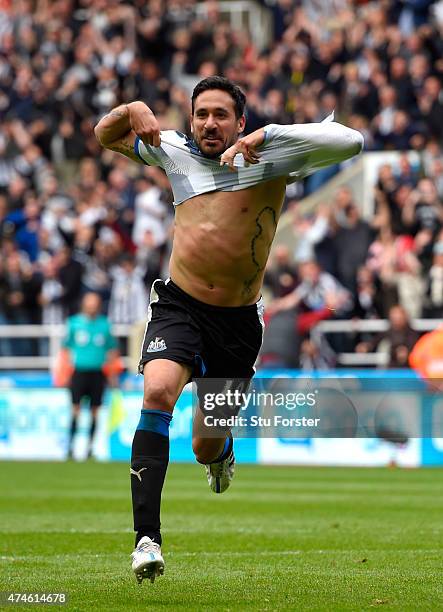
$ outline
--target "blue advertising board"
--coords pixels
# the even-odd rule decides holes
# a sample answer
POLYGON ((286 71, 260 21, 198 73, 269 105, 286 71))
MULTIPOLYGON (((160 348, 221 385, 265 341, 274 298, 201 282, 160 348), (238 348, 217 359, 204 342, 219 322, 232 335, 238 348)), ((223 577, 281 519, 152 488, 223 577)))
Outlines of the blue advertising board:
MULTIPOLYGON (((353 379, 355 394, 395 389, 399 391, 398 402, 403 402, 406 396, 409 400, 414 418, 421 423, 421 434, 400 446, 375 438, 336 439, 310 438, 238 438, 235 443, 236 457, 239 462, 256 463, 336 465, 386 465, 394 460, 398 465, 413 466, 443 465, 443 395, 430 393, 412 371, 342 370, 319 373, 309 373, 289 370, 279 371, 269 370, 258 372, 257 377, 289 378, 308 377, 314 381, 323 377, 353 379)), ((52 388, 49 374, 33 373, 9 373, 0 376, 0 459, 40 459, 61 460, 65 459, 70 416, 70 398, 67 390, 52 388)), ((100 415, 95 447, 95 454, 99 460, 129 461, 133 435, 139 419, 142 397, 142 377, 126 376, 119 390, 108 390, 100 415)), ((172 462, 193 462, 192 443, 192 391, 187 387, 177 401, 170 429, 170 453, 172 462)), ((86 451, 89 412, 86 408, 82 412, 74 455, 81 459, 86 451)), ((395 404, 391 402, 389 408, 394 418, 398 417, 395 404)))

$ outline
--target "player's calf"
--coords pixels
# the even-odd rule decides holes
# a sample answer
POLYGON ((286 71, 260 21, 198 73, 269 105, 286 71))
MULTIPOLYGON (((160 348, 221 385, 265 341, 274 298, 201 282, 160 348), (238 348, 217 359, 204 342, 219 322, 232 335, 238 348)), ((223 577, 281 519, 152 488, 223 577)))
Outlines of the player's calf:
POLYGON ((143 536, 147 536, 161 546, 160 523, 160 513, 161 495, 169 459, 169 425, 172 417, 170 413, 158 410, 142 410, 140 420, 135 433, 132 448, 130 472, 134 523, 134 529, 137 533, 136 544, 143 536))

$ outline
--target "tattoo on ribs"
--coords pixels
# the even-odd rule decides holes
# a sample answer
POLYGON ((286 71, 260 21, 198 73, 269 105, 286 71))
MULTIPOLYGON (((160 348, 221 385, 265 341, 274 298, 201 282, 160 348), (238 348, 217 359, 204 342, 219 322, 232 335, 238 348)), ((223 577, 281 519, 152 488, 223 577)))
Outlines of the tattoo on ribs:
POLYGON ((268 244, 266 241, 266 236, 263 236, 263 224, 268 219, 273 225, 275 230, 277 223, 275 210, 269 206, 265 206, 259 213, 255 220, 256 226, 256 230, 251 242, 251 256, 252 262, 256 269, 253 275, 249 279, 245 280, 242 294, 246 296, 252 292, 252 287, 259 275, 265 268, 274 233, 274 231, 271 239, 268 244), (265 242, 265 247, 261 253, 257 253, 260 242, 265 242), (263 259, 260 263, 259 259, 263 259))

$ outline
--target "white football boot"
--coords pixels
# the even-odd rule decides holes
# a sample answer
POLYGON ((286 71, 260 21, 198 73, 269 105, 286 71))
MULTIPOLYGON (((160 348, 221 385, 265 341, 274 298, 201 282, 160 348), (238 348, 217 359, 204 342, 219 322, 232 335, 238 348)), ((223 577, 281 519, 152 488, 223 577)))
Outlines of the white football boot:
POLYGON ((149 578, 152 584, 156 577, 163 575, 164 571, 165 563, 161 553, 161 549, 159 545, 153 541, 148 536, 144 536, 139 541, 135 549, 131 554, 132 560, 132 569, 134 572, 138 583, 141 584, 144 579, 149 578))
POLYGON ((222 493, 229 487, 234 476, 235 466, 235 457, 232 450, 230 454, 226 459, 216 463, 206 464, 205 468, 208 481, 211 490, 217 494, 222 493))

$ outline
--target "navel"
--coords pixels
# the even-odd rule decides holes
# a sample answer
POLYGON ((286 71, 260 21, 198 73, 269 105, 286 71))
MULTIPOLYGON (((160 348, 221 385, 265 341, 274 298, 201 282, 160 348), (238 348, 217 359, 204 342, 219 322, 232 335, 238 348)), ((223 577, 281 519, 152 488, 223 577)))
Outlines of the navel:
POLYGON ((208 287, 211 291, 212 290, 214 289, 214 285, 213 284, 209 284, 208 287))
POLYGON ((248 212, 248 208, 246 207, 242 207, 241 210, 242 213, 244 213, 248 212))

